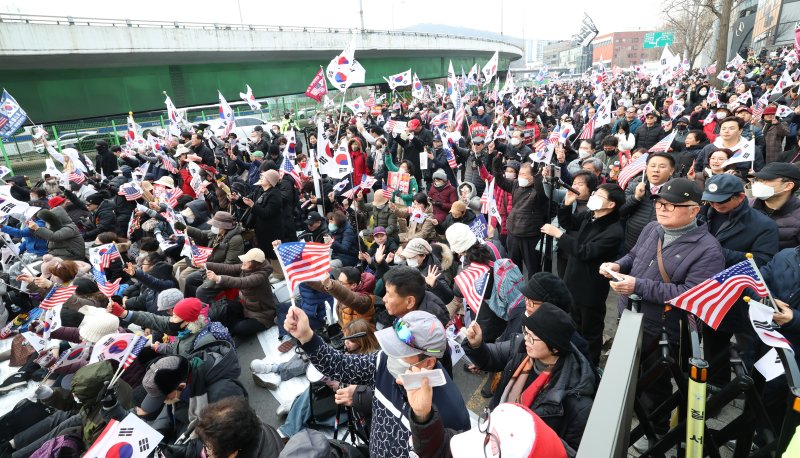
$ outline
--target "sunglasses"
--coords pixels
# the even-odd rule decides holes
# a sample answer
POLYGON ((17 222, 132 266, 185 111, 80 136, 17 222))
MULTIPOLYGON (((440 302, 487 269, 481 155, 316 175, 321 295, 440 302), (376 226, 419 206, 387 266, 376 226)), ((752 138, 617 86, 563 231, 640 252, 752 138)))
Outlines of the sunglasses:
POLYGON ((393 327, 397 337, 400 340, 407 345, 417 350, 422 352, 433 353, 441 353, 441 350, 437 349, 424 349, 417 346, 414 342, 414 337, 409 326, 407 322, 401 319, 397 319, 394 324, 393 327))

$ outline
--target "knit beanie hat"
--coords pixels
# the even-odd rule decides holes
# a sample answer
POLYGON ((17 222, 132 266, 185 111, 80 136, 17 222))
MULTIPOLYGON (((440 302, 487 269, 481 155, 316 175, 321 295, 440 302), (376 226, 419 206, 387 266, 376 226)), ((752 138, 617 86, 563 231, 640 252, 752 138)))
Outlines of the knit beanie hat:
POLYGON ((447 177, 446 172, 442 169, 437 169, 433 174, 433 179, 440 179, 446 181, 447 181, 447 177))
POLYGON ((462 223, 454 223, 445 231, 446 238, 452 251, 459 254, 464 253, 477 242, 477 238, 470 228, 470 227, 462 223))
POLYGON ((563 280, 551 272, 538 272, 533 275, 527 283, 519 288, 520 293, 529 299, 540 302, 548 302, 567 312, 573 301, 572 295, 563 280))
POLYGON ((179 289, 173 288, 169 288, 159 293, 157 299, 157 311, 166 311, 174 308, 176 304, 184 298, 182 293, 179 289))
POLYGON ((432 249, 428 242, 421 238, 414 238, 408 242, 406 246, 403 251, 403 256, 407 258, 420 255, 427 255, 431 253, 432 249))
POLYGON ((187 298, 181 300, 174 305, 173 314, 175 315, 183 321, 191 323, 196 321, 200 314, 203 304, 198 298, 187 298))
POLYGON ((575 331, 575 325, 571 317, 564 311, 552 304, 548 303, 544 303, 531 315, 525 319, 525 327, 532 332, 548 346, 558 351, 559 354, 564 354, 572 351, 571 342, 571 337, 575 331))
POLYGON ((98 342, 104 336, 117 332, 119 325, 119 319, 115 316, 104 311, 93 311, 85 316, 79 327, 79 334, 82 339, 89 342, 94 343, 98 342))

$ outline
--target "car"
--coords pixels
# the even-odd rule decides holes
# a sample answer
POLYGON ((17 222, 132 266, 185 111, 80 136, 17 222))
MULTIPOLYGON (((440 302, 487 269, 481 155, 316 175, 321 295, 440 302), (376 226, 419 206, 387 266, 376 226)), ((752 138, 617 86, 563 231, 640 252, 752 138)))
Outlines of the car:
POLYGON ((78 151, 86 153, 95 151, 95 143, 99 140, 105 140, 110 147, 115 144, 118 139, 120 144, 125 144, 125 137, 116 135, 112 132, 108 132, 106 133, 97 133, 83 136, 77 139, 77 141, 73 143, 78 151), (117 140, 114 139, 117 137, 117 140))
MULTIPOLYGON (((236 134, 240 141, 245 141, 256 126, 261 126, 266 130, 268 130, 263 120, 257 117, 251 116, 235 117, 236 127, 232 130, 236 134)), ((207 125, 217 137, 222 137, 225 129, 225 125, 221 119, 211 119, 211 120, 195 123, 194 127, 198 127, 202 124, 207 125)))

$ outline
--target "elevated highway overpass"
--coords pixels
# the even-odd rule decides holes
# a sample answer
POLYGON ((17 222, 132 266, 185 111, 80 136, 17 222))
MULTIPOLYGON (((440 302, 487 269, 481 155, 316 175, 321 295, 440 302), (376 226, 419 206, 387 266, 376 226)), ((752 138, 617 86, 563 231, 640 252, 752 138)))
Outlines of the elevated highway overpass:
POLYGON ((452 35, 391 31, 154 21, 139 21, 0 14, 0 59, 3 69, 0 82, 23 106, 36 122, 50 122, 112 115, 129 111, 150 111, 164 108, 162 91, 167 91, 178 107, 215 103, 218 88, 228 100, 238 100, 238 94, 249 83, 258 98, 303 93, 315 72, 354 40, 357 58, 366 69, 366 86, 384 83, 383 77, 411 68, 422 80, 445 77, 450 59, 458 73, 462 66, 468 70, 475 62, 481 67, 495 51, 499 51, 499 69, 504 70, 524 53, 518 46, 498 41, 452 35))

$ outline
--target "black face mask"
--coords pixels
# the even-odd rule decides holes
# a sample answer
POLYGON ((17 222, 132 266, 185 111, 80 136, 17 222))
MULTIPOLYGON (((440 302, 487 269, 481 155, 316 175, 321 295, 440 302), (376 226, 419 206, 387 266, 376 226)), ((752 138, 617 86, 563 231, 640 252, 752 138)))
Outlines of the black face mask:
POLYGON ((170 335, 176 335, 182 331, 182 322, 175 323, 171 322, 168 323, 168 327, 167 334, 170 335))

